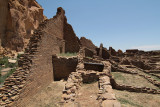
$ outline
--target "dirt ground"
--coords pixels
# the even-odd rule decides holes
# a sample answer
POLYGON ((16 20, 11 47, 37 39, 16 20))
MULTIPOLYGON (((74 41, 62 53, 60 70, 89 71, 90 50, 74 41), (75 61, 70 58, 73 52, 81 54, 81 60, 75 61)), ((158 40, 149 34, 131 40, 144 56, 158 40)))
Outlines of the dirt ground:
POLYGON ((77 102, 78 106, 79 107, 99 107, 99 104, 97 99, 96 101, 98 92, 99 89, 98 86, 98 82, 94 82, 96 83, 87 84, 83 84, 79 91, 78 96, 75 101, 76 104, 77 102))
POLYGON ((140 93, 130 92, 124 91, 114 90, 114 91, 116 95, 116 97, 122 105, 122 107, 160 107, 160 95, 152 94, 140 93))
MULTIPOLYGON (((62 97, 61 99, 62 94, 62 90, 64 89, 65 82, 59 81, 55 82, 52 82, 48 87, 44 89, 39 93, 38 93, 31 99, 29 104, 25 107, 61 107, 60 104, 62 97)), ((82 84, 82 87, 80 88, 78 92, 78 96, 76 97, 75 102, 76 107, 99 107, 99 104, 97 99, 96 101, 98 92, 99 89, 98 86, 98 82, 93 82, 95 83, 87 84, 82 84)))
POLYGON ((59 107, 59 102, 60 102, 62 98, 61 99, 62 94, 62 90, 64 89, 65 82, 59 81, 55 82, 53 82, 47 87, 39 93, 36 94, 30 101, 29 105, 25 106, 28 107, 59 107))

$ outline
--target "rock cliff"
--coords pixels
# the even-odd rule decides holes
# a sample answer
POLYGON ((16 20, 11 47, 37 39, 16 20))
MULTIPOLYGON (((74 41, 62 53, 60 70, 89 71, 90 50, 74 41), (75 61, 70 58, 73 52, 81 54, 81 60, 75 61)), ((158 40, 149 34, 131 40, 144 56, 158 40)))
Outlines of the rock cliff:
POLYGON ((43 8, 35 1, 37 0, 1 0, 0 3, 0 12, 1 16, 0 21, 0 37, 1 43, 0 41, 1 46, 5 48, 9 48, 12 50, 20 51, 24 49, 24 48, 28 42, 28 40, 33 33, 33 30, 37 28, 41 22, 45 20, 46 18, 43 14, 43 8))

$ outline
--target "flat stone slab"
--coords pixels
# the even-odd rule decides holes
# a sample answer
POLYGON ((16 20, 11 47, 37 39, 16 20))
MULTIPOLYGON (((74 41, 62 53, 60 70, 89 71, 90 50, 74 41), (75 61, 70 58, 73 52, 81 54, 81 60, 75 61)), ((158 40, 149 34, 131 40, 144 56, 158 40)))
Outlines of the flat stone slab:
POLYGON ((0 71, 2 72, 7 72, 11 70, 13 68, 5 68, 0 71))
POLYGON ((93 63, 85 62, 84 65, 84 69, 89 70, 93 70, 97 71, 102 72, 104 68, 104 64, 100 63, 93 63))
POLYGON ((105 100, 116 100, 115 94, 111 93, 104 93, 106 94, 102 94, 102 99, 105 100))
POLYGON ((17 61, 18 60, 8 59, 8 62, 11 63, 16 63, 17 61))

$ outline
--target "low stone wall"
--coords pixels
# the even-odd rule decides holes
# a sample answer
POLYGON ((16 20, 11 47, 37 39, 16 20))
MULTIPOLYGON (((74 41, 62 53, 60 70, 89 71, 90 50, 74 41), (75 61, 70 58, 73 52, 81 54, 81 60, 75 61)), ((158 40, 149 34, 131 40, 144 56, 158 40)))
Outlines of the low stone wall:
POLYGON ((151 78, 150 76, 142 75, 144 74, 139 74, 139 76, 141 76, 146 79, 151 83, 156 86, 160 88, 160 82, 151 78))
POLYGON ((87 62, 96 63, 100 63, 101 61, 96 59, 96 60, 92 58, 90 58, 84 57, 83 60, 83 62, 87 62))
POLYGON ((76 68, 78 63, 78 58, 76 57, 67 58, 63 57, 58 57, 54 55, 52 57, 53 68, 53 72, 54 80, 57 80, 66 79, 66 81, 69 76, 70 73, 71 75, 71 72, 76 72, 76 68))
POLYGON ((160 75, 157 75, 153 73, 149 73, 150 75, 155 76, 160 79, 160 75))
MULTIPOLYGON (((160 87, 160 82, 152 78, 150 77, 152 76, 148 76, 142 73, 139 73, 135 71, 130 70, 117 67, 112 66, 112 72, 121 72, 125 73, 138 75, 144 78, 148 81, 154 85, 158 87, 160 87)), ((144 71, 146 73, 144 70, 137 68, 137 69, 142 71, 143 72, 144 71)), ((148 73, 148 72, 147 71, 147 73, 148 73)))
POLYGON ((76 97, 78 93, 79 88, 81 88, 81 84, 85 83, 89 83, 94 82, 99 80, 99 76, 105 73, 100 72, 102 73, 94 71, 93 71, 77 70, 77 72, 73 72, 70 74, 66 84, 65 85, 65 90, 64 88, 62 97, 64 101, 64 103, 68 103, 75 100, 76 97))
POLYGON ((64 88, 62 97, 64 102, 62 103, 67 103, 75 100, 75 99, 77 95, 79 87, 80 88, 82 81, 82 79, 81 74, 80 74, 77 72, 72 72, 69 77, 66 84, 65 85, 65 90, 64 88))
POLYGON ((86 72, 85 71, 81 73, 83 81, 83 83, 90 83, 95 82, 99 80, 99 76, 97 72, 96 71, 92 71, 88 72, 90 71, 86 72))
POLYGON ((121 107, 121 104, 117 101, 110 82, 110 77, 106 76, 108 75, 104 75, 100 77, 99 80, 99 89, 98 98, 97 98, 101 104, 101 107, 121 107))
POLYGON ((160 70, 145 70, 146 73, 160 73, 160 70))
POLYGON ((86 83, 91 83, 97 81, 98 81, 99 85, 99 90, 97 98, 100 107, 104 107, 108 106, 111 107, 115 106, 117 107, 121 107, 121 104, 117 101, 111 85, 110 78, 111 64, 108 62, 104 61, 100 62, 104 64, 104 68, 103 72, 99 72, 92 70, 86 70, 84 69, 84 65, 81 63, 78 64, 77 68, 77 72, 72 72, 69 77, 65 86, 65 88, 63 92, 62 99, 63 97, 63 103, 65 107, 71 107, 69 106, 74 105, 75 98, 78 96, 78 91, 81 87, 81 84, 86 83))
POLYGON ((129 70, 116 67, 112 66, 112 72, 121 72, 131 74, 138 74, 138 72, 129 70))
POLYGON ((112 77, 111 79, 111 83, 113 88, 119 90, 124 90, 132 92, 146 93, 153 94, 160 94, 160 90, 148 88, 149 87, 137 87, 129 86, 121 84, 116 83, 116 82, 112 77))

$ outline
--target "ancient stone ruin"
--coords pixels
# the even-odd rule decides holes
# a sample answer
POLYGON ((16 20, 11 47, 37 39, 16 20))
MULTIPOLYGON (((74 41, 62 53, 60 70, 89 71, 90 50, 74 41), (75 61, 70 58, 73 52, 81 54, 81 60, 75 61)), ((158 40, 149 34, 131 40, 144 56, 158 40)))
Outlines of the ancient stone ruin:
MULTIPOLYGON (((160 77, 160 52, 152 51, 148 52, 137 50, 127 50, 124 53, 120 50, 117 51, 111 47, 107 48, 100 44, 100 47, 95 46, 92 41, 84 37, 78 38, 74 32, 73 28, 67 21, 63 8, 59 7, 55 16, 49 20, 44 17, 42 7, 34 0, 28 0, 24 1, 20 0, 0 0, 0 14, 4 14, 0 21, 4 23, 0 23, 0 40, 1 46, 10 48, 16 50, 23 50, 24 46, 27 44, 24 54, 18 59, 18 67, 14 73, 6 79, 2 87, 0 87, 0 107, 29 107, 34 97, 47 87, 53 82, 58 84, 58 81, 64 83, 63 90, 57 90, 62 94, 52 100, 60 98, 61 100, 57 102, 57 106, 68 107, 121 107, 121 102, 116 95, 115 90, 119 90, 123 91, 159 95, 160 93, 160 77), (127 75, 137 76, 144 79, 147 82, 155 88, 145 86, 141 87, 130 84, 119 83, 114 73, 123 73, 127 75), (76 56, 62 56, 67 53, 76 53, 76 56), (8 23, 12 24, 12 28, 8 28, 8 23), (11 37, 11 34, 17 34, 16 37, 11 37), (28 39, 28 43, 24 43, 28 39), (30 20, 34 20, 34 23, 30 20), (18 16, 15 15, 16 12, 18 16)), ((46 97, 50 99, 51 95, 46 97)))

